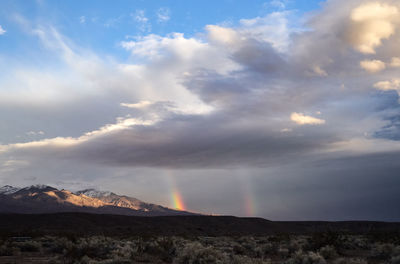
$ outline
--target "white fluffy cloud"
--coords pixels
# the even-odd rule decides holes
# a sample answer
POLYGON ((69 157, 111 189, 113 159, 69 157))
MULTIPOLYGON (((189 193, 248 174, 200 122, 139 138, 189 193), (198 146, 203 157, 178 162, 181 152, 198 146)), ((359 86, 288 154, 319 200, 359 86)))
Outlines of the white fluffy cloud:
POLYGON ((375 73, 384 70, 386 67, 385 63, 383 61, 377 60, 364 60, 360 62, 360 66, 365 70, 370 73, 375 73))
POLYGON ((158 22, 163 23, 169 21, 171 17, 170 18, 170 13, 171 13, 169 8, 165 8, 165 7, 163 8, 159 8, 156 13, 158 22))
POLYGON ((143 32, 147 32, 151 31, 151 25, 149 21, 149 19, 146 15, 146 14, 145 10, 136 10, 135 13, 132 13, 131 16, 136 23, 139 30, 143 32))
POLYGON ((392 91, 390 90, 396 91, 400 94, 400 79, 393 79, 389 81, 381 81, 374 84, 374 87, 380 90, 385 91, 392 91))
POLYGON ((290 117, 291 120, 297 124, 302 125, 320 125, 325 124, 326 121, 322 119, 320 119, 310 116, 305 115, 302 113, 293 112, 290 117))
POLYGON ((352 10, 351 15, 352 24, 349 36, 356 49, 361 52, 367 54, 376 54, 375 48, 380 46, 383 40, 390 38, 394 34, 399 23, 399 10, 398 6, 387 3, 378 1, 372 1, 363 3, 352 10))
POLYGON ((2 35, 6 33, 6 30, 4 29, 3 28, 0 24, 0 35, 2 35))

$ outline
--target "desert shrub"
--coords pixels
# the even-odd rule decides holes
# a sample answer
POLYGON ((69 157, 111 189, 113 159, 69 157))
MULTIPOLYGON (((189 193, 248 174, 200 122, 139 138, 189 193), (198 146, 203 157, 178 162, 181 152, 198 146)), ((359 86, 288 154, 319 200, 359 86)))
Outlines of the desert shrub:
POLYGON ((278 234, 268 237, 269 241, 272 242, 278 243, 290 241, 291 237, 289 234, 283 233, 282 234, 278 234))
POLYGON ((261 246, 262 253, 263 251, 263 256, 268 256, 277 255, 279 247, 276 243, 267 242, 261 246))
POLYGON ((0 248, 0 256, 11 256, 13 255, 13 251, 14 251, 10 244, 4 243, 6 244, 1 245, 0 248))
POLYGON ((112 249, 111 255, 114 257, 116 257, 128 259, 132 259, 134 256, 136 252, 134 250, 134 246, 132 242, 130 241, 129 241, 125 243, 122 243, 122 245, 118 245, 113 251, 112 249))
POLYGON ((277 251, 277 255, 283 258, 285 258, 289 257, 290 253, 289 249, 285 247, 281 246, 280 246, 277 251))
POLYGON ((366 235, 371 244, 372 243, 378 242, 383 243, 387 243, 400 244, 400 232, 372 232, 366 235))
POLYGON ((271 260, 267 259, 268 260, 257 259, 251 258, 247 256, 232 256, 232 258, 230 262, 228 263, 235 264, 271 264, 271 260))
MULTIPOLYGON (((213 246, 214 248, 218 248, 219 250, 228 254, 232 254, 234 251, 234 247, 240 245, 240 244, 235 241, 231 238, 227 237, 219 237, 213 239, 213 246)), ((255 241, 256 243, 258 242, 256 241, 255 241)), ((261 255, 261 252, 260 253, 261 255)))
POLYGON ((133 245, 132 247, 133 251, 136 255, 140 255, 144 252, 146 247, 146 243, 142 238, 138 238, 138 239, 133 241, 133 245))
POLYGON ((239 243, 235 245, 234 244, 233 251, 235 254, 245 255, 258 258, 263 256, 263 250, 262 246, 257 244, 257 241, 253 238, 255 237, 242 237, 236 241, 239 243))
POLYGON ((61 254, 65 253, 65 251, 69 249, 75 245, 71 241, 64 237, 59 237, 61 238, 53 238, 53 240, 51 241, 47 241, 46 244, 46 250, 51 253, 61 254))
POLYGON ((392 251, 392 256, 400 256, 400 246, 395 246, 392 251))
POLYGON ((340 236, 340 249, 348 249, 352 250, 359 249, 368 249, 370 248, 370 244, 367 239, 363 236, 350 235, 340 236))
POLYGON ((337 253, 334 247, 329 245, 323 247, 319 250, 319 254, 326 259, 333 259, 337 257, 337 253))
POLYGON ((389 264, 400 264, 400 255, 392 257, 390 261, 389 260, 389 264))
POLYGON ((320 255, 317 253, 312 252, 304 253, 301 251, 299 251, 295 253, 291 258, 284 262, 284 264, 326 264, 326 262, 324 258, 320 255))
POLYGON ((393 244, 389 244, 387 243, 383 244, 377 243, 373 245, 373 246, 370 253, 370 257, 384 260, 389 259, 394 251, 395 248, 393 244))
POLYGON ((36 252, 40 251, 41 247, 41 245, 39 242, 35 241, 27 241, 23 242, 14 242, 13 244, 14 246, 19 248, 21 252, 36 252))
POLYGON ((83 263, 82 260, 80 264, 131 264, 132 262, 128 260, 117 258, 113 259, 97 260, 89 259, 89 262, 87 262, 83 263))
POLYGON ((108 256, 116 246, 111 240, 103 237, 91 237, 85 238, 79 240, 75 243, 66 248, 65 253, 65 258, 72 260, 78 260, 82 259, 82 257, 86 256, 92 259, 108 259, 108 256))
POLYGON ((99 260, 93 259, 85 255, 85 256, 82 257, 80 261, 76 262, 73 263, 76 264, 74 263, 84 264, 127 264, 131 263, 130 261, 117 258, 113 259, 109 259, 99 260))
POLYGON ((251 250, 257 246, 257 243, 253 237, 241 237, 238 241, 242 246, 248 250, 251 250))
POLYGON ((210 247, 205 247, 198 242, 191 242, 186 244, 184 248, 178 252, 178 256, 174 259, 174 263, 181 264, 179 263, 186 264, 213 264, 213 263, 217 264, 230 263, 228 257, 223 253, 210 247))
POLYGON ((340 258, 336 260, 335 260, 334 264, 368 264, 368 262, 362 259, 358 258, 340 258))
POLYGON ((128 260, 116 258, 117 259, 110 259, 98 261, 94 264, 131 264, 132 262, 128 260))
POLYGON ((366 236, 351 236, 352 240, 352 244, 357 248, 362 249, 368 249, 370 248, 370 244, 366 238, 364 237, 366 236))
POLYGON ((246 248, 239 244, 237 244, 233 246, 233 253, 237 255, 245 255, 246 253, 246 248))
POLYGON ((292 240, 288 243, 287 247, 289 251, 289 254, 293 254, 293 253, 298 251, 302 249, 303 247, 303 245, 301 241, 297 240, 292 240))
POLYGON ((167 237, 163 237, 156 240, 148 244, 145 248, 144 252, 150 255, 158 258, 166 262, 172 262, 173 259, 176 255, 176 247, 173 239, 167 237))
POLYGON ((92 260, 92 259, 85 255, 85 256, 82 257, 79 263, 80 264, 90 264, 95 261, 92 260))
POLYGON ((334 232, 325 232, 323 233, 315 233, 308 239, 308 243, 305 247, 306 250, 311 251, 316 251, 320 249, 322 247, 330 245, 336 247, 334 248, 338 248, 342 245, 341 242, 341 238, 339 234, 334 232))

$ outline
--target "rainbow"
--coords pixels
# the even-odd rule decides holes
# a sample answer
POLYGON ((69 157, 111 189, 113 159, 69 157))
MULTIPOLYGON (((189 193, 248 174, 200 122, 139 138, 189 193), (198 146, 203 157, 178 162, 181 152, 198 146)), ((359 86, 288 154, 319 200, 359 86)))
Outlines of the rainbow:
POLYGON ((255 203, 253 198, 250 193, 246 193, 244 197, 244 203, 246 216, 255 216, 255 203))
POLYGON ((168 184, 170 188, 172 206, 174 208, 181 211, 186 210, 186 207, 183 201, 181 193, 178 190, 178 189, 175 178, 172 171, 167 171, 166 173, 168 184))
POLYGON ((248 179, 238 178, 238 183, 240 183, 243 202, 243 211, 246 216, 252 217, 256 216, 257 212, 257 206, 253 191, 253 187, 252 184, 251 179, 248 179))
POLYGON ((179 192, 175 190, 175 191, 172 192, 172 198, 174 206, 177 210, 186 210, 185 207, 183 200, 179 192))

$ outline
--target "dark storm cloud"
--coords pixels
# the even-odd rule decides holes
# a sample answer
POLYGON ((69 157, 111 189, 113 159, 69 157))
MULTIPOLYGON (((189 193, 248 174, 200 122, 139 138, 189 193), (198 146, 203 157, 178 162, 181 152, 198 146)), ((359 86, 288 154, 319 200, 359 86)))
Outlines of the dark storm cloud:
MULTIPOLYGON (((299 155, 306 155, 310 152, 325 148, 329 142, 326 136, 322 138, 315 132, 311 132, 315 136, 305 136, 300 134, 294 137, 278 131, 270 133, 268 125, 260 125, 257 129, 253 127, 247 128, 245 123, 243 127, 237 127, 237 119, 228 121, 224 116, 208 117, 181 118, 177 117, 165 120, 153 127, 140 127, 130 130, 125 130, 113 135, 107 135, 92 142, 83 143, 76 151, 76 155, 96 162, 114 165, 137 166, 191 167, 196 168, 213 167, 240 166, 244 165, 265 167, 278 160, 290 160, 299 155)), ((331 143, 336 140, 335 136, 331 135, 331 143)))

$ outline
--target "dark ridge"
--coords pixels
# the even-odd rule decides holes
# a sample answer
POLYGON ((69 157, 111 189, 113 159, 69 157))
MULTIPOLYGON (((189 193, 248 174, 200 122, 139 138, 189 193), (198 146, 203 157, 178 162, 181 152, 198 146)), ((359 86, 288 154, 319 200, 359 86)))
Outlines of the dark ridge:
POLYGON ((299 222, 277 222, 259 218, 244 218, 229 216, 164 216, 150 217, 79 213, 58 213, 54 214, 0 214, 0 236, 30 236, 53 235, 101 235, 126 237, 131 236, 174 236, 234 236, 249 235, 258 236, 280 234, 306 234, 322 232, 342 232, 356 234, 379 233, 400 233, 400 223, 360 221, 332 222, 305 221, 299 222))

